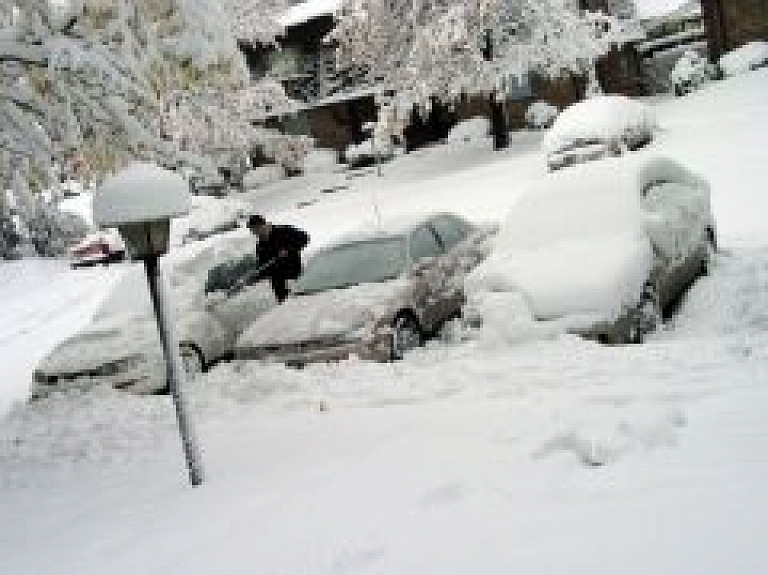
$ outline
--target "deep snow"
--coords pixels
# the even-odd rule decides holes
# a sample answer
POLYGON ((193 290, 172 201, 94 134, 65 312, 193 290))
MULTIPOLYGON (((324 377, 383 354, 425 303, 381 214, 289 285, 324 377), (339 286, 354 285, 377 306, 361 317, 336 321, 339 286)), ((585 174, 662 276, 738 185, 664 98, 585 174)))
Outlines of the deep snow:
MULTIPOLYGON (((667 327, 643 346, 603 347, 532 323, 512 300, 504 303, 478 333, 447 330, 443 337, 396 364, 349 362, 297 370, 255 363, 220 364, 190 391, 208 479, 200 489, 188 488, 169 398, 139 398, 111 391, 55 397, 12 412, 0 426, 0 570, 3 574, 268 573, 463 573, 764 573, 768 567, 768 550, 763 543, 768 505, 768 254, 765 136, 768 132, 768 69, 710 85, 688 97, 654 103, 663 131, 654 145, 710 178, 722 249, 712 274, 698 281, 667 327)), ((362 216, 375 222, 374 202, 385 216, 437 208, 458 211, 475 220, 501 220, 527 182, 545 170, 535 135, 520 134, 511 151, 492 155, 480 144, 430 150, 385 165, 383 178, 362 177, 331 194, 308 188, 271 197, 265 189, 250 195, 256 206, 280 221, 303 224, 320 243, 347 225, 357 227, 362 216)), ((88 309, 61 308, 84 293, 103 293, 107 279, 99 269, 82 275, 62 269, 36 295, 22 277, 41 277, 50 262, 33 262, 44 268, 5 276, 2 293, 36 312, 17 322, 7 321, 16 308, 3 303, 2 360, 15 376, 3 388, 19 395, 27 363, 62 331, 46 331, 37 311, 47 309, 58 322, 86 316, 88 309), (15 334, 28 326, 39 335, 31 341, 15 334)))

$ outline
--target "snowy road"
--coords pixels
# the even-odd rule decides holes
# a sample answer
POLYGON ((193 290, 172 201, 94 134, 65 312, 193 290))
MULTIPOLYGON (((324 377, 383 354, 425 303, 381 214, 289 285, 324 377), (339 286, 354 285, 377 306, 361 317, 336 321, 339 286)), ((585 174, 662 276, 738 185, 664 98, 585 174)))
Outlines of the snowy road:
MULTIPOLYGON (((673 320, 644 346, 607 347, 502 318, 464 340, 446 337, 394 364, 354 362, 296 370, 253 363, 222 364, 197 383, 191 393, 207 468, 207 481, 200 489, 188 489, 169 398, 139 398, 111 391, 55 397, 14 412, 0 426, 0 574, 208 574, 212 573, 411 574, 581 573, 758 574, 768 572, 768 551, 763 542, 768 523, 768 239, 764 226, 768 167, 756 145, 768 132, 767 71, 715 85, 688 98, 658 104, 665 130, 659 148, 684 158, 711 179, 722 247, 712 274, 697 282, 673 320)), ((423 181, 421 188, 406 178, 378 188, 384 209, 410 211, 441 205, 479 217, 513 201, 517 183, 541 169, 529 150, 518 155, 423 181)), ((366 202, 340 193, 284 216, 307 222, 319 236, 366 202)), ((47 312, 22 306, 27 299, 18 293, 19 314, 39 329, 47 312)), ((19 330, 5 322, 2 335, 19 330)), ((3 365, 13 365, 6 346, 3 365)))

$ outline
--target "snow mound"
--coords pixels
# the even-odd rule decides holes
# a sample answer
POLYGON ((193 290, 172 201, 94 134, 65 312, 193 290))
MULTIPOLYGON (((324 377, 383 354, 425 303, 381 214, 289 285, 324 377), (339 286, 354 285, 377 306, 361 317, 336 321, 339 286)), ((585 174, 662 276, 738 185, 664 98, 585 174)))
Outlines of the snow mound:
POLYGON ((215 198, 208 196, 193 196, 190 214, 173 222, 173 239, 174 245, 178 245, 192 241, 197 241, 222 232, 233 230, 239 227, 241 222, 253 212, 253 206, 245 201, 232 198, 215 198))
POLYGON ((486 138, 490 132, 490 124, 487 118, 481 117, 476 117, 459 123, 451 129, 447 137, 447 142, 451 143, 460 142, 466 142, 486 138))
POLYGON ((526 122, 529 127, 539 129, 550 127, 558 116, 559 112, 557 107, 543 101, 536 101, 529 106, 526 111, 526 122))
POLYGON ((719 64, 723 74, 727 77, 744 74, 752 70, 768 65, 768 42, 760 41, 756 41, 747 44, 728 53, 721 57, 719 64))
POLYGON ((284 178, 284 169, 280 166, 276 164, 269 164, 251 169, 245 172, 243 176, 243 187, 247 190, 258 188, 278 181, 284 178))
POLYGON ((598 140, 603 141, 619 141, 630 142, 651 136, 658 130, 658 122, 652 109, 645 104, 620 95, 597 96, 575 104, 565 109, 558 117, 542 143, 542 147, 545 153, 551 153, 579 142, 598 140))

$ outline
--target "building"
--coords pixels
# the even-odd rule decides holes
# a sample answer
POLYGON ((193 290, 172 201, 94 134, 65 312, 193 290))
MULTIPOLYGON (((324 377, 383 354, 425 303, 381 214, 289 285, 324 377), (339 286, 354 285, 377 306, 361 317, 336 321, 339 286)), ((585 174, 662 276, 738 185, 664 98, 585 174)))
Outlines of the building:
POLYGON ((717 60, 726 52, 752 41, 761 40, 768 40, 768 0, 701 0, 702 13, 707 33, 707 40, 710 58, 713 62, 717 60))
MULTIPOLYGON (((367 136, 363 127, 376 119, 375 88, 361 83, 359 79, 339 71, 335 62, 335 47, 325 40, 335 25, 335 15, 341 0, 313 0, 294 5, 279 17, 285 31, 277 40, 280 47, 240 44, 253 74, 260 78, 267 76, 280 82, 290 97, 299 103, 298 112, 272 119, 273 125, 288 133, 312 135, 317 146, 342 152, 351 144, 360 144, 367 136)), ((582 98, 588 81, 582 75, 570 74, 553 80, 530 72, 522 77, 511 75, 507 81, 504 111, 508 126, 512 129, 524 127, 526 108, 535 100, 545 100, 562 108, 582 98)), ((486 96, 469 96, 454 105, 446 106, 435 103, 423 118, 415 114, 410 118, 404 134, 407 148, 415 148, 444 137, 451 126, 461 119, 481 116, 492 117, 491 100, 486 96)), ((605 92, 638 96, 646 93, 646 87, 642 80, 641 63, 633 42, 614 49, 596 62, 596 75, 605 92)), ((573 0, 581 9, 598 10, 614 13, 628 10, 634 5, 626 0, 573 0)))

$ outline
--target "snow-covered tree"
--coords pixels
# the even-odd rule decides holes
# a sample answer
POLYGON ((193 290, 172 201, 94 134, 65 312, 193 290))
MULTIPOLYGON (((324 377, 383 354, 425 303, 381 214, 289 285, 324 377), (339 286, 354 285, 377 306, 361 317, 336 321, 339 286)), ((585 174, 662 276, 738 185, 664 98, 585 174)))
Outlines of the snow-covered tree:
POLYGON ((463 93, 501 93, 510 74, 524 74, 531 69, 554 77, 565 71, 585 72, 593 60, 623 40, 623 30, 617 19, 607 14, 580 10, 577 3, 571 0, 396 0, 385 2, 374 0, 343 0, 338 24, 332 35, 338 45, 339 64, 365 74, 369 82, 381 83, 396 91, 401 102, 407 107, 414 104, 427 106, 432 97, 449 102, 463 93))
POLYGON ((77 177, 96 179, 134 157, 170 161, 178 148, 178 140, 162 130, 173 101, 196 101, 194 109, 208 109, 199 118, 214 134, 184 128, 194 136, 214 141, 223 133, 238 146, 242 139, 230 137, 239 130, 251 136, 251 121, 271 105, 284 105, 286 96, 275 86, 253 86, 237 42, 240 38, 268 43, 279 29, 274 19, 283 0, 12 0, 1 5, 0 16, 0 185, 7 190, 17 170, 24 170, 23 178, 32 183, 31 192, 43 186, 53 165, 61 166, 65 172, 76 171, 77 177))

